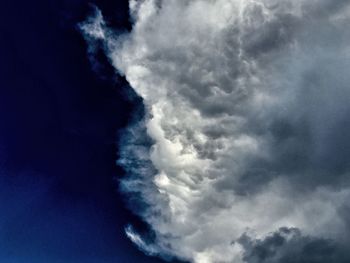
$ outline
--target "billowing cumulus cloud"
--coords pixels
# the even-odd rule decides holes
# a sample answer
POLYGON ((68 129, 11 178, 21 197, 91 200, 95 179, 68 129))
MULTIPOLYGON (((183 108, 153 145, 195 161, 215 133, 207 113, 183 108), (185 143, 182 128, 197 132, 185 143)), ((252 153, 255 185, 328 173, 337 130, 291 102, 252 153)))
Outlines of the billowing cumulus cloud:
POLYGON ((103 40, 107 54, 118 72, 125 76, 130 85, 143 100, 146 112, 144 117, 129 127, 121 141, 121 158, 119 162, 129 174, 121 184, 121 188, 128 197, 140 205, 133 208, 150 226, 153 235, 140 235, 129 226, 126 231, 131 240, 148 254, 184 259, 194 263, 245 262, 350 262, 343 247, 348 241, 349 204, 350 140, 348 133, 350 126, 350 73, 350 2, 341 0, 196 0, 138 1, 130 0, 130 11, 134 24, 131 32, 118 36, 103 23, 102 15, 98 12, 95 20, 89 20, 81 26, 89 42, 103 40))

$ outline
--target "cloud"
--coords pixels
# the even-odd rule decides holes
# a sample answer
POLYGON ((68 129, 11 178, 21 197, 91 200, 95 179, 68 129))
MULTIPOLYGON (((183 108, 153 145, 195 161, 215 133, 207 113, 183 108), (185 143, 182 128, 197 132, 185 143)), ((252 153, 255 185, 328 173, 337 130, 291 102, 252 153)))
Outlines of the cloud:
POLYGON ((312 238, 307 236, 303 236, 299 230, 294 228, 282 228, 277 231, 269 235, 264 240, 252 240, 248 235, 243 235, 239 240, 245 249, 245 252, 243 257, 246 262, 251 263, 262 263, 266 262, 271 263, 328 263, 333 262, 342 263, 349 262, 350 258, 344 247, 338 244, 334 241, 320 238, 312 238))
MULTIPOLYGON (((117 71, 125 76, 130 85, 143 100, 146 113, 143 118, 128 128, 121 142, 120 163, 129 174, 121 184, 121 189, 132 200, 133 208, 149 225, 154 233, 150 254, 167 255, 197 263, 236 262, 259 262, 255 254, 256 246, 267 244, 273 232, 285 239, 285 230, 291 236, 282 247, 273 245, 271 249, 281 256, 267 255, 276 262, 289 256, 297 238, 307 245, 314 242, 328 247, 328 240, 345 243, 348 235, 347 210, 349 197, 350 141, 348 134, 350 106, 348 99, 350 95, 349 82, 350 54, 348 26, 350 17, 350 6, 347 1, 299 0, 249 0, 130 1, 130 11, 134 24, 131 33, 115 36, 97 14, 96 20, 89 20, 81 27, 91 42, 102 39, 107 53, 117 71), (239 242, 244 234, 261 241, 239 242)), ((140 235, 126 229, 130 237, 142 250, 147 250, 140 235)), ((301 244, 293 253, 305 253, 301 244)))
POLYGON ((138 246, 138 248, 145 252, 145 253, 149 255, 153 255, 158 253, 157 249, 152 245, 146 243, 142 237, 137 233, 135 231, 131 225, 129 225, 125 228, 125 232, 128 238, 134 243, 138 246))

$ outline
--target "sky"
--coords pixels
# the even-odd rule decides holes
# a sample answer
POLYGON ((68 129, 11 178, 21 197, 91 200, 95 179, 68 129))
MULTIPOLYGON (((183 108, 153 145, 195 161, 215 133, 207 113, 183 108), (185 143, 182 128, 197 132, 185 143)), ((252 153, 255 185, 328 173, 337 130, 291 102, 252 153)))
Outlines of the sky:
POLYGON ((350 3, 344 0, 204 0, 54 1, 18 2, 5 0, 1 14, 0 114, 0 262, 39 262, 141 262, 241 263, 350 263, 349 244, 350 173, 349 104, 350 35, 348 29, 350 18, 350 3))
MULTIPOLYGON (((96 74, 96 70, 92 69, 87 53, 87 46, 76 24, 86 19, 91 10, 91 1, 6 1, 1 1, 0 30, 0 231, 0 263, 100 263, 133 262, 155 263, 163 261, 148 257, 141 252, 127 239, 124 228, 130 221, 142 225, 126 207, 122 198, 118 193, 116 180, 124 173, 116 166, 117 150, 116 144, 118 129, 126 124, 132 109, 132 103, 128 101, 122 91, 127 84, 122 78, 118 79, 101 55, 101 74, 96 74)), ((99 1, 95 3, 108 14, 116 27, 129 28, 127 2, 99 1)))

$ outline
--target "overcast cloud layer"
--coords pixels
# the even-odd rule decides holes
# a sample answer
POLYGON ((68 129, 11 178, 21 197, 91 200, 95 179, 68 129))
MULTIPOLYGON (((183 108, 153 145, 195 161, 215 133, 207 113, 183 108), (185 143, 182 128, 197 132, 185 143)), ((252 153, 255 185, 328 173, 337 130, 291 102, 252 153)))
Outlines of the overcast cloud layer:
POLYGON ((227 263, 350 262, 346 249, 349 240, 350 192, 349 180, 350 166, 350 102, 350 30, 350 3, 344 0, 148 0, 140 1, 130 0, 130 10, 134 24, 131 33, 116 35, 106 25, 99 11, 81 27, 90 43, 92 52, 97 40, 104 43, 106 51, 117 71, 126 77, 131 86, 143 100, 146 111, 145 117, 128 128, 121 142, 121 158, 118 162, 129 172, 121 188, 130 199, 136 199, 141 208, 133 208, 150 226, 154 235, 140 235, 130 226, 126 228, 126 233, 134 243, 147 253, 167 257, 175 257, 197 263, 227 263))

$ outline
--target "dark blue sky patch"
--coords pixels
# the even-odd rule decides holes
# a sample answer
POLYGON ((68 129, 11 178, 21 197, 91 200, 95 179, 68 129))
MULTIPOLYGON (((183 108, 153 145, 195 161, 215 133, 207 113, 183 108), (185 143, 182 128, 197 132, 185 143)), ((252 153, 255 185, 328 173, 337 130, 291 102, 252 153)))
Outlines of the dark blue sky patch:
MULTIPOLYGON (((96 75, 92 70, 86 55, 86 45, 76 26, 78 22, 83 21, 90 10, 90 1, 6 1, 2 3, 0 22, 0 149, 1 153, 0 182, 0 261, 5 263, 84 262, 90 263, 129 262, 160 262, 160 260, 146 257, 132 245, 125 235, 124 230, 126 222, 138 222, 124 207, 124 204, 117 192, 117 186, 113 178, 121 176, 123 172, 115 164, 117 152, 116 145, 118 129, 124 127, 128 120, 133 104, 128 102, 125 94, 125 81, 115 75, 114 71, 103 56, 99 57, 103 77, 96 75)), ((128 18, 127 1, 96 1, 108 18, 111 25, 127 30, 129 26, 128 18)))

